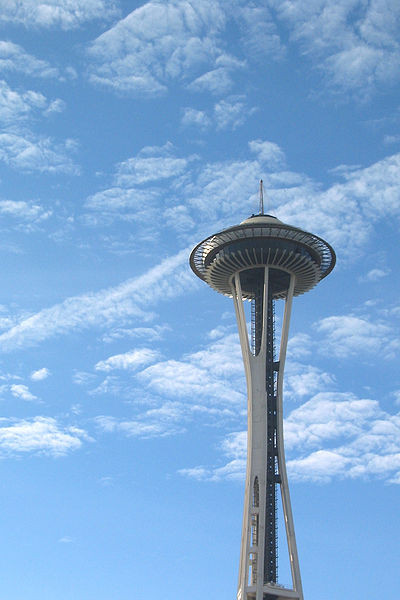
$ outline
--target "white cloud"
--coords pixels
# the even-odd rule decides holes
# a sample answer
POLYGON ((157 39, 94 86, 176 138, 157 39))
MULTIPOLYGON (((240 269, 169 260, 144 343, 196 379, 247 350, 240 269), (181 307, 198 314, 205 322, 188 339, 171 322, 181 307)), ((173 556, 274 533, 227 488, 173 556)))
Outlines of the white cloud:
MULTIPOLYGON (((112 187, 88 197, 84 206, 92 210, 109 212, 122 211, 130 211, 141 214, 140 208, 143 208, 146 197, 148 203, 145 209, 151 207, 156 195, 146 190, 146 192, 134 188, 126 189, 119 187, 112 187)), ((149 213, 143 212, 144 215, 149 213)), ((141 220, 142 216, 138 218, 141 220)))
POLYGON ((56 143, 51 138, 39 137, 29 134, 27 137, 9 132, 0 134, 0 160, 15 169, 30 172, 37 171, 43 173, 66 173, 76 175, 79 173, 79 169, 68 154, 75 150, 76 145, 73 140, 68 140, 62 144, 56 143))
POLYGON ((158 341, 163 339, 164 333, 170 329, 167 325, 155 325, 152 327, 118 328, 114 328, 107 332, 101 339, 105 342, 110 342, 121 339, 128 338, 144 338, 147 342, 152 341, 158 341))
MULTIPOLYGON (((174 147, 169 141, 162 146, 143 147, 137 155, 119 163, 115 166, 114 180, 115 186, 101 191, 87 198, 84 206, 93 213, 85 216, 90 220, 94 217, 96 225, 98 222, 109 223, 116 219, 138 222, 142 227, 141 233, 149 240, 159 234, 155 226, 158 221, 160 199, 165 192, 165 180, 170 178, 169 187, 179 180, 181 176, 185 176, 190 164, 199 158, 195 155, 183 158, 174 156, 174 147)), ((183 215, 174 213, 177 207, 171 207, 165 216, 169 221, 173 219, 175 224, 182 221, 183 215)))
POLYGON ((149 403, 152 407, 143 413, 136 415, 131 420, 124 420, 123 427, 121 421, 110 417, 101 417, 101 425, 103 429, 123 431, 130 435, 168 435, 182 431, 182 423, 195 419, 219 426, 223 423, 243 417, 246 403, 243 392, 237 391, 245 388, 243 368, 240 348, 237 335, 227 334, 213 341, 200 351, 185 356, 180 360, 171 360, 160 361, 156 353, 148 349, 140 350, 116 356, 97 365, 97 369, 113 372, 91 394, 114 394, 135 399, 135 405, 149 403), (114 372, 119 368, 137 371, 129 378, 128 385, 123 374, 114 372), (145 368, 140 364, 147 361, 154 364, 145 368), (143 370, 137 370, 141 365, 143 370))
MULTIPOLYGON (((37 116, 48 116, 65 108, 65 102, 59 99, 49 100, 41 93, 32 90, 18 91, 13 89, 4 81, 0 79, 0 122, 3 126, 0 136, 0 160, 15 169, 26 172, 57 173, 79 174, 79 169, 70 155, 77 149, 77 143, 69 138, 62 143, 57 142, 49 137, 33 133, 28 127, 37 116)), ((29 204, 24 201, 1 201, 1 213, 26 213, 29 204)), ((38 208, 31 205, 30 212, 38 208)))
MULTIPOLYGON (((215 340, 223 337, 232 330, 232 326, 228 326, 220 325, 215 328, 211 330, 207 333, 207 337, 211 340, 215 340)), ((231 315, 228 316, 231 317, 231 315)))
POLYGON ((156 363, 146 368, 138 374, 138 380, 146 384, 149 390, 175 398, 186 398, 192 402, 195 400, 207 406, 229 406, 233 404, 245 406, 244 394, 237 390, 245 389, 243 366, 240 347, 237 334, 229 334, 224 337, 212 342, 204 349, 185 356, 180 360, 167 360, 156 363))
POLYGON ((36 28, 38 27, 49 28, 59 27, 65 30, 73 29, 82 26, 85 22, 96 19, 104 20, 116 15, 118 13, 114 0, 68 0, 0 0, 0 22, 23 25, 27 28, 36 28))
POLYGON ((249 61, 260 60, 266 57, 279 58, 282 54, 282 49, 272 17, 266 7, 249 6, 245 0, 239 0, 229 4, 220 0, 207 0, 194 4, 186 0, 149 0, 96 39, 89 48, 89 78, 94 83, 108 87, 117 92, 145 96, 153 96, 166 93, 170 85, 177 83, 190 90, 197 92, 210 92, 217 95, 225 93, 235 85, 235 72, 244 69, 249 61))
POLYGON ((215 228, 226 227, 226 219, 229 214, 232 225, 243 219, 243 205, 251 206, 251 196, 256 197, 254 182, 258 181, 262 172, 258 161, 250 161, 229 160, 205 164, 197 176, 194 184, 186 189, 187 201, 190 211, 199 220, 200 224, 208 225, 207 229, 208 233, 211 219, 215 224, 215 228))
POLYGON ((55 113, 61 112, 66 108, 66 104, 62 99, 49 100, 41 93, 32 90, 28 90, 21 92, 11 89, 4 80, 0 80, 0 122, 7 126, 15 126, 16 122, 21 122, 26 120, 34 114, 39 112, 45 116, 55 113))
MULTIPOLYGON (((152 229, 152 222, 151 215, 155 212, 158 195, 157 191, 145 189, 131 188, 126 189, 119 187, 112 187, 96 193, 87 198, 84 205, 90 212, 86 216, 87 222, 97 225, 99 222, 107 224, 117 219, 130 221, 141 224, 144 227, 152 229)), ((139 236, 139 232, 135 235, 139 236)))
POLYGON ((346 193, 350 194, 361 202, 367 218, 375 219, 381 217, 399 216, 400 208, 398 201, 398 196, 400 184, 398 178, 400 167, 400 152, 387 157, 377 162, 366 168, 352 171, 347 175, 347 182, 343 187, 346 193))
MULTIPOLYGON (((355 168, 340 172, 345 181, 326 188, 301 174, 286 170, 284 152, 279 146, 266 140, 254 140, 249 143, 256 156, 253 160, 229 160, 203 164, 200 159, 186 164, 179 176, 170 178, 168 195, 166 195, 163 180, 149 182, 128 189, 114 188, 100 192, 86 201, 87 208, 92 211, 97 222, 111 223, 115 219, 130 219, 140 224, 140 233, 145 236, 144 240, 154 239, 158 232, 147 229, 153 222, 148 216, 162 211, 165 224, 176 231, 184 243, 191 244, 199 237, 210 233, 210 223, 214 223, 215 230, 240 222, 243 218, 243 205, 258 207, 258 193, 255 184, 261 177, 264 181, 266 211, 276 215, 281 220, 312 231, 328 240, 336 250, 339 260, 353 261, 358 258, 380 219, 388 217, 397 219, 400 215, 400 206, 397 200, 400 193, 400 154, 393 155, 365 168, 355 168)), ((144 149, 136 156, 140 158, 157 157, 175 158, 171 144, 166 147, 144 149)))
POLYGON ((236 97, 232 97, 219 101, 214 107, 214 116, 218 130, 232 129, 233 130, 245 123, 249 116, 255 112, 255 109, 248 108, 242 98, 240 96, 236 97))
POLYGON ((15 321, 13 317, 9 316, 4 316, 0 317, 0 331, 2 330, 6 330, 12 327, 15 323, 15 321))
POLYGON ((395 399, 395 403, 398 405, 400 405, 400 389, 393 392, 393 396, 395 399))
MULTIPOLYGON (((29 54, 20 46, 12 42, 0 40, 0 71, 14 71, 42 78, 59 77, 59 70, 51 65, 46 61, 37 58, 29 54)), ((6 4, 10 6, 9 0, 3 0, 2 5, 6 4)), ((4 12, 2 8, 0 11, 0 19, 4 12)))
POLYGON ((381 410, 377 402, 370 400, 361 400, 343 395, 339 403, 333 395, 319 394, 303 406, 292 412, 286 424, 288 446, 296 447, 302 456, 289 461, 288 468, 294 478, 299 479, 329 480, 335 476, 355 478, 362 477, 378 477, 391 481, 400 469, 400 446, 399 442, 400 424, 400 415, 391 415, 381 410), (340 444, 329 448, 320 448, 335 440, 340 444), (306 454, 306 448, 318 446, 310 454, 306 454))
POLYGON ((285 379, 284 394, 286 398, 298 400, 305 396, 310 396, 318 391, 322 391, 332 386, 334 379, 331 374, 324 372, 320 369, 311 365, 305 365, 289 360, 285 370, 285 379))
POLYGON ((221 447, 225 455, 229 456, 230 458, 237 459, 241 459, 245 458, 247 450, 247 433, 248 432, 244 431, 230 433, 226 436, 223 441, 221 447))
POLYGON ((186 234, 195 227, 195 221, 192 217, 187 207, 183 205, 173 206, 175 207, 167 208, 164 212, 164 216, 166 220, 166 223, 174 229, 178 231, 186 234))
MULTIPOLYGON (((398 196, 400 192, 400 154, 396 154, 362 169, 356 169, 346 174, 346 182, 333 185, 322 191, 317 183, 309 181, 290 189, 273 189, 273 197, 280 205, 275 215, 285 222, 293 223, 310 231, 316 232, 324 237, 343 255, 354 257, 358 255, 360 249, 367 241, 373 230, 373 224, 382 218, 391 217, 397 218, 400 214, 400 206, 398 202, 398 196)), ((268 176, 263 179, 268 186, 268 176)))
POLYGON ((362 165, 358 164, 340 164, 335 167, 328 170, 329 173, 334 175, 338 175, 344 178, 345 179, 354 171, 358 171, 362 169, 362 165))
POLYGON ((20 399, 27 401, 30 401, 37 400, 37 397, 31 393, 26 385, 20 384, 13 384, 10 386, 10 390, 13 396, 20 399))
POLYGON ((188 160, 186 159, 171 157, 139 157, 130 158, 117 165, 116 173, 115 177, 116 185, 126 187, 178 176, 185 170, 188 164, 188 160))
POLYGON ((11 89, 4 80, 0 80, 0 122, 6 125, 9 124, 13 124, 18 120, 26 119, 32 111, 44 110, 48 104, 47 100, 43 94, 29 90, 21 93, 11 89))
POLYGON ((230 72, 230 70, 225 67, 220 67, 207 72, 193 80, 188 86, 189 90, 197 92, 209 92, 216 95, 221 95, 230 91, 233 86, 233 81, 230 72))
POLYGON ((285 421, 285 444, 288 449, 313 447, 320 446, 325 442, 329 440, 341 439, 343 437, 358 437, 380 412, 378 402, 367 399, 359 399, 350 394, 326 392, 321 392, 299 407, 292 411, 285 421))
POLYGON ((106 433, 121 433, 129 437, 149 438, 158 437, 164 437, 184 432, 184 428, 177 423, 183 419, 185 410, 183 406, 177 403, 167 403, 157 409, 150 410, 132 419, 118 419, 108 416, 99 416, 95 418, 95 422, 98 428, 106 433))
POLYGON ((246 465, 245 464, 245 460, 236 459, 231 461, 222 467, 211 469, 206 468, 202 466, 199 466, 191 468, 186 468, 178 470, 179 474, 201 481, 212 481, 216 482, 221 480, 225 480, 242 481, 246 465))
POLYGON ((19 220, 20 221, 26 221, 38 223, 50 217, 51 211, 46 210, 38 204, 30 203, 23 201, 0 200, 0 216, 9 216, 19 220))
MULTIPOLYGON (((400 415, 391 415, 380 409, 378 402, 367 399, 359 399, 350 394, 319 393, 304 404, 290 413, 284 424, 284 432, 289 478, 293 480, 328 482, 336 478, 379 478, 391 483, 400 483, 400 415)), ((227 435, 222 444, 221 448, 228 461, 224 466, 211 467, 199 466, 179 470, 180 474, 202 480, 217 481, 225 478, 244 480, 247 437, 245 430, 227 435)))
POLYGON ((241 35, 241 40, 245 51, 249 59, 255 60, 264 67, 267 59, 271 59, 279 60, 285 56, 285 47, 281 40, 276 26, 275 19, 271 14, 268 3, 260 2, 251 2, 243 1, 238 4, 237 22, 241 35))
POLYGON ((175 297, 196 284, 187 268, 188 248, 175 255, 165 259, 158 265, 139 277, 127 281, 115 287, 79 296, 68 298, 62 303, 46 309, 21 320, 18 324, 0 335, 0 347, 4 351, 36 344, 55 335, 66 334, 70 331, 90 327, 98 327, 109 326, 115 323, 121 324, 133 318, 138 318, 142 321, 148 319, 152 316, 148 311, 149 299, 151 303, 175 297))
POLYGON ((188 107, 183 110, 183 114, 181 122, 183 126, 195 126, 201 129, 207 129, 211 124, 211 120, 205 111, 200 110, 188 107))
POLYGON ((359 281, 362 282, 374 282, 379 280, 385 277, 390 274, 390 269, 374 268, 373 268, 364 276, 359 277, 359 281))
POLYGON ((234 130, 245 123, 245 121, 257 110, 254 108, 249 108, 244 100, 243 96, 235 95, 237 96, 231 96, 219 101, 215 104, 212 112, 203 111, 188 107, 184 109, 181 124, 185 127, 195 127, 201 130, 205 130, 214 124, 217 130, 234 130))
POLYGON ((45 379, 50 375, 50 371, 45 367, 44 366, 43 368, 36 370, 31 373, 30 377, 32 381, 40 381, 45 379))
POLYGON ((290 38, 292 42, 298 42, 303 49, 305 55, 310 56, 316 66, 325 76, 329 85, 342 89, 362 92, 362 96, 376 89, 379 85, 390 84, 400 77, 400 54, 396 24, 400 13, 400 9, 397 1, 377 0, 366 4, 359 0, 340 0, 333 5, 327 0, 319 0, 313 3, 302 0, 270 0, 269 4, 274 7, 279 18, 290 27, 290 38))
POLYGON ((30 452, 35 453, 46 454, 57 457, 64 455, 70 451, 78 449, 82 446, 82 440, 91 440, 84 430, 74 427, 61 427, 54 418, 38 416, 32 419, 18 420, 3 419, 3 423, 8 423, 0 426, 0 453, 7 455, 11 455, 30 452))
POLYGON ((222 442, 221 447, 223 455, 229 458, 229 462, 222 466, 211 468, 210 467, 198 466, 191 468, 184 468, 179 470, 178 473, 184 476, 196 479, 200 481, 212 481, 217 482, 223 480, 243 481, 246 469, 247 435, 246 431, 229 433, 222 442))
MULTIPOLYGON (((326 188, 302 174, 288 171, 284 151, 274 142, 259 139, 248 142, 254 158, 246 160, 228 159, 224 161, 203 163, 199 156, 177 157, 171 144, 158 147, 143 148, 136 156, 120 163, 116 170, 115 181, 131 187, 115 187, 104 190, 88 198, 86 204, 96 222, 103 220, 106 224, 116 218, 132 220, 141 224, 144 232, 153 222, 148 215, 154 215, 162 210, 167 224, 176 230, 187 243, 195 242, 194 227, 198 236, 209 234, 211 222, 216 229, 243 220, 243 205, 258 207, 257 183, 261 177, 264 183, 266 209, 282 220, 322 236, 333 245, 340 259, 355 260, 373 232, 375 224, 382 218, 400 218, 400 153, 388 157, 365 168, 353 167, 347 170, 343 164, 340 170, 341 181, 326 188), (165 177, 169 177, 169 194, 165 192, 165 177)), ((150 231, 153 238, 158 232, 150 231)), ((148 231, 145 239, 151 239, 148 231)))
POLYGON ((185 0, 170 0, 166 2, 151 0, 135 10, 94 41, 89 50, 89 56, 93 62, 90 68, 90 78, 92 82, 107 86, 119 92, 143 95, 155 95, 165 92, 170 81, 187 79, 194 75, 208 71, 224 53, 218 46, 218 32, 225 27, 225 14, 217 0, 205 0, 195 5, 185 0))
POLYGON ((314 325, 317 332, 324 334, 324 342, 321 346, 323 352, 340 358, 345 358, 350 356, 361 355, 370 353, 376 355, 377 351, 382 356, 389 357, 393 356, 393 352, 399 347, 400 341, 396 338, 391 326, 381 321, 374 319, 368 320, 364 318, 351 315, 341 315, 328 317, 323 319, 314 325))
POLYGON ((393 135, 385 135, 383 140, 384 144, 398 144, 400 141, 400 134, 395 134, 393 135))
POLYGON ((108 372, 115 369, 124 369, 133 370, 144 365, 151 363, 160 358, 160 355, 158 351, 148 348, 142 348, 129 351, 125 353, 112 356, 103 361, 99 361, 95 366, 96 370, 108 372))
POLYGON ((174 397, 200 398, 209 402, 218 400, 220 402, 230 403, 242 401, 244 396, 233 388, 232 384, 228 385, 208 372, 203 366, 199 366, 181 361, 171 360, 170 360, 150 366, 139 374, 139 378, 146 383, 148 389, 174 397))
POLYGON ((254 140, 249 142, 249 147, 251 151, 256 154, 261 162, 266 164, 269 168, 273 169, 278 168, 285 165, 285 161, 286 162, 284 153, 280 147, 275 143, 268 141, 258 140, 254 140))
POLYGON ((301 359, 307 357, 311 354, 311 349, 313 344, 313 340, 309 334, 299 333, 289 338, 288 343, 288 348, 287 352, 289 357, 294 360, 297 359, 301 359))
POLYGON ((89 385, 93 384, 96 380, 96 376, 95 374, 82 371, 75 371, 72 378, 73 382, 78 385, 89 385))
POLYGON ((196 466, 198 467, 179 469, 178 472, 179 474, 183 475, 199 481, 208 480, 212 477, 212 472, 208 469, 202 466, 196 466))
POLYGON ((138 437, 143 438, 162 437, 180 434, 185 431, 185 422, 195 419, 198 420, 200 416, 213 417, 215 423, 220 423, 221 419, 233 416, 227 411, 214 408, 210 409, 199 405, 173 400, 162 404, 137 415, 131 419, 116 419, 115 417, 100 415, 94 419, 97 427, 104 433, 120 433, 129 437, 138 437))
MULTIPOLYGON (((123 397, 127 398, 132 399, 135 395, 131 385, 129 385, 128 393, 126 389, 123 385, 117 375, 107 375, 103 381, 93 389, 88 392, 91 396, 101 395, 114 396, 119 398, 123 397)), ((88 382, 76 380, 76 383, 81 384, 90 383, 89 380, 88 382)))
POLYGON ((323 482, 328 482, 333 478, 337 476, 342 476, 351 463, 351 460, 343 456, 339 453, 331 450, 318 450, 303 458, 289 460, 288 467, 289 474, 298 480, 309 480, 323 482))
POLYGON ((58 113, 63 112, 66 108, 66 104, 63 100, 58 98, 58 99, 51 101, 48 106, 45 110, 43 114, 46 116, 56 113, 58 113))
POLYGON ((223 423, 243 418, 246 402, 242 390, 245 386, 240 347, 237 334, 226 334, 210 343, 200 351, 183 356, 180 360, 161 360, 155 351, 148 349, 140 349, 113 357, 96 365, 96 370, 113 371, 91 394, 115 394, 120 397, 135 398, 135 406, 149 402, 152 408, 127 420, 120 420, 104 416, 96 422, 105 430, 123 432, 128 435, 147 436, 171 435, 182 431, 182 424, 195 420, 219 426, 223 423), (122 373, 116 373, 116 369, 125 369, 135 371, 127 382, 122 373), (143 368, 145 362, 152 362, 150 366, 143 368))

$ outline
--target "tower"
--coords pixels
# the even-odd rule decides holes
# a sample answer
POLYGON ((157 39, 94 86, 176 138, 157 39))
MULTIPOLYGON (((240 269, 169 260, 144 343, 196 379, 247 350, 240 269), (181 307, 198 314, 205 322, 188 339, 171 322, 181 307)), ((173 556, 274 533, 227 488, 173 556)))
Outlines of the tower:
POLYGON ((330 273, 335 264, 335 253, 329 244, 317 236, 282 222, 273 216, 263 214, 263 204, 260 200, 260 214, 252 216, 236 226, 228 228, 205 239, 194 248, 190 257, 190 265, 195 274, 220 293, 233 298, 247 382, 248 408, 247 464, 237 600, 303 600, 303 595, 284 453, 282 403, 283 377, 293 295, 297 296, 309 290, 330 273), (288 588, 278 584, 277 573, 277 486, 280 490, 293 587, 288 588), (274 319, 275 302, 283 298, 285 302, 278 357, 274 355, 275 324, 274 319), (248 299, 251 303, 251 334, 249 339, 244 303, 248 299))

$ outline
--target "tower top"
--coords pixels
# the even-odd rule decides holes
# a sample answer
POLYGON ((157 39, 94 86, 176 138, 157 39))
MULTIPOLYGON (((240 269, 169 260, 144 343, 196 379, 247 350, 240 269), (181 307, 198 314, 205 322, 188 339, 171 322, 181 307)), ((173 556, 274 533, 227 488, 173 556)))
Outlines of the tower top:
MULTIPOLYGON (((238 225, 229 228, 210 236, 198 244, 193 250, 190 257, 190 265, 194 273, 217 291, 228 296, 232 296, 232 279, 236 273, 268 266, 273 270, 275 283, 273 294, 274 298, 286 298, 290 274, 295 276, 294 295, 299 295, 311 289, 322 279, 330 273, 336 263, 336 256, 332 247, 320 237, 284 223, 272 215, 257 214, 251 216, 238 225)), ((243 296, 251 300, 253 294, 243 289, 243 296)))
POLYGON ((285 224, 274 216, 267 214, 259 214, 255 215, 253 214, 245 220, 240 223, 240 226, 249 224, 252 225, 267 225, 271 224, 272 225, 277 224, 285 227, 285 224))
POLYGON ((263 185, 263 181, 261 178, 260 183, 260 202, 259 213, 260 215, 264 215, 264 202, 263 185))

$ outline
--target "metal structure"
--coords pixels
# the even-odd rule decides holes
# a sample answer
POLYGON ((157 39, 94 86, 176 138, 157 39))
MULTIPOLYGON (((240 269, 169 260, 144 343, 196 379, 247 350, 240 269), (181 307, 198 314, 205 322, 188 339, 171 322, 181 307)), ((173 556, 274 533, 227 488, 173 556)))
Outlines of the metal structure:
POLYGON ((248 397, 248 422, 247 465, 237 600, 303 600, 303 595, 284 455, 282 405, 283 377, 292 302, 293 297, 308 291, 329 274, 335 264, 335 254, 331 246, 319 237, 283 223, 273 216, 263 214, 262 183, 260 189, 260 214, 252 216, 237 226, 226 229, 205 239, 194 248, 190 257, 190 265, 195 274, 220 293, 233 298, 235 309, 246 376, 248 397), (278 584, 277 529, 277 485, 280 489, 292 579, 292 588, 285 587, 278 584), (274 305, 276 299, 285 299, 279 355, 275 357, 274 340, 275 336, 274 305), (251 300, 251 335, 249 339, 244 306, 244 300, 251 300))

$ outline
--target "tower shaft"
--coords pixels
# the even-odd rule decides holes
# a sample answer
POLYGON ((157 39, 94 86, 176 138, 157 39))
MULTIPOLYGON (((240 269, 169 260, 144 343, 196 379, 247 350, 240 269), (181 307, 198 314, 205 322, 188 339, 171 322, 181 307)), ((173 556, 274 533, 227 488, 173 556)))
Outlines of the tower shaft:
MULTIPOLYGON (((267 412, 266 453, 266 510, 265 529, 264 574, 264 583, 271 582, 277 582, 278 572, 277 566, 278 554, 277 525, 277 482, 279 482, 279 467, 277 457, 277 414, 276 375, 279 364, 274 362, 275 349, 274 344, 275 340, 274 303, 272 295, 271 286, 268 286, 268 294, 266 312, 266 333, 265 337, 266 351, 266 362, 265 366, 266 380, 266 408, 267 412)), ((259 353, 262 341, 264 309, 263 302, 264 274, 261 270, 255 286, 255 293, 251 308, 252 316, 252 353, 255 355, 259 353)))
POLYGON ((246 374, 248 397, 248 433, 247 464, 238 593, 238 600, 281 600, 288 598, 299 600, 303 599, 297 552, 284 457, 282 415, 282 385, 292 298, 294 286, 294 276, 290 277, 289 290, 287 295, 279 356, 279 361, 274 361, 274 303, 273 298, 276 273, 272 268, 248 269, 234 275, 232 289, 246 374), (277 485, 280 485, 293 585, 291 589, 280 586, 277 581, 277 485), (243 291, 252 297, 252 340, 250 345, 243 303, 243 291))

